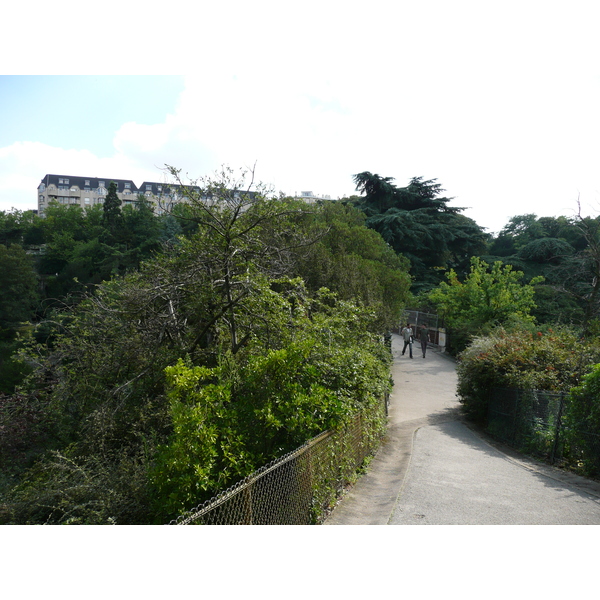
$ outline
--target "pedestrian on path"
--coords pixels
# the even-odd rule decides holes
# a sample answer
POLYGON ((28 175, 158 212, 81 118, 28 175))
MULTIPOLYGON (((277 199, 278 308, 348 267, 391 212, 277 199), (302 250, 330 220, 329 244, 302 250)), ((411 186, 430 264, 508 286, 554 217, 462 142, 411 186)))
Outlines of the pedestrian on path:
POLYGON ((420 338, 423 358, 425 358, 426 354, 427 347, 429 340, 429 329, 427 326, 423 326, 420 332, 420 338))
POLYGON ((402 355, 404 355, 406 350, 407 346, 409 347, 409 352, 410 358, 413 358, 412 348, 413 336, 413 330, 408 322, 404 328, 403 328, 401 333, 404 341, 404 346, 402 351, 402 355))

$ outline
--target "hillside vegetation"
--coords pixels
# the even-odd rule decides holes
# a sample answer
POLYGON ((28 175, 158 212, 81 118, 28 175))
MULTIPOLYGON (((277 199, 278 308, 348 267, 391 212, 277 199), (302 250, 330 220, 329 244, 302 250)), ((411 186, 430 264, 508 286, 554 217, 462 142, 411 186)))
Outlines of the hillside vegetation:
POLYGON ((362 213, 338 202, 315 207, 286 198, 270 198, 259 188, 250 192, 227 170, 219 179, 202 182, 203 194, 190 193, 187 204, 168 217, 155 217, 146 205, 125 207, 108 221, 97 209, 86 213, 74 207, 53 207, 44 221, 30 220, 48 246, 35 262, 18 243, 9 244, 29 275, 22 285, 40 295, 33 274, 46 284, 29 325, 19 325, 7 342, 21 348, 7 360, 15 366, 0 405, 3 522, 22 523, 161 523, 169 520, 322 431, 341 427, 357 408, 378 402, 390 387, 389 368, 390 355, 382 334, 392 327, 409 294, 408 262, 394 253, 379 235, 365 227, 362 213), (136 223, 145 234, 128 244, 124 240, 131 232, 128 224, 136 223), (60 289, 61 294, 51 299, 50 290, 60 289))
MULTIPOLYGON (((177 169, 170 169, 171 178, 186 189, 186 202, 160 215, 143 199, 122 207, 112 187, 104 207, 49 206, 44 219, 30 212, 0 213, 0 521, 4 523, 165 523, 323 430, 341 428, 358 408, 373 405, 390 389, 390 352, 384 341, 407 307, 438 313, 460 363, 460 394, 471 419, 485 415, 485 396, 491 385, 513 385, 567 391, 581 384, 600 357, 596 351, 600 295, 600 218, 516 216, 494 237, 449 204, 438 182, 414 177, 405 188, 394 186, 393 179, 366 172, 355 175, 358 196, 313 205, 271 193, 247 174, 227 170, 201 181, 183 182, 177 169)), ((588 387, 577 395, 590 405, 588 387)))

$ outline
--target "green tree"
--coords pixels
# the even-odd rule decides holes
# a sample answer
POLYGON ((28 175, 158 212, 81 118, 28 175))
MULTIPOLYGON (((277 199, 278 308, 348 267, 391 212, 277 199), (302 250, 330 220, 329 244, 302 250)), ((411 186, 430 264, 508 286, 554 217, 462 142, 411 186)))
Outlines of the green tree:
POLYGON ((190 365, 181 360, 167 371, 174 430, 168 444, 162 447, 153 474, 157 504, 168 518, 173 518, 263 465, 295 448, 322 431, 341 427, 357 406, 369 406, 382 397, 389 385, 389 355, 374 335, 370 333, 368 313, 336 298, 333 294, 324 291, 311 300, 300 294, 278 294, 277 303, 289 317, 283 327, 288 333, 278 347, 251 355, 242 363, 224 355, 218 367, 210 368, 190 365))
POLYGON ((103 217, 104 224, 109 230, 114 231, 120 223, 121 213, 121 201, 117 194, 117 185, 114 181, 109 184, 108 192, 103 205, 104 208, 103 217))
POLYGON ((26 253, 20 245, 14 244, 7 248, 4 244, 0 244, 0 328, 12 328, 20 323, 31 319, 39 298, 38 289, 38 282, 32 258, 26 253))
POLYGON ((503 265, 499 260, 490 266, 478 257, 473 257, 469 274, 462 283, 452 269, 447 274, 447 281, 440 283, 438 287, 430 291, 427 296, 428 301, 435 306, 444 319, 447 326, 453 330, 455 337, 459 338, 458 350, 465 346, 470 336, 480 333, 483 328, 515 322, 533 322, 531 312, 535 307, 534 297, 535 293, 534 286, 543 280, 537 277, 528 284, 521 283, 523 273, 512 269, 511 265, 503 265))
POLYGON ((33 211, 24 211, 14 210, 10 212, 0 211, 0 243, 9 246, 14 243, 18 244, 26 248, 29 246, 44 244, 44 238, 42 224, 43 220, 38 217, 33 211))
POLYGON ((584 310, 583 327, 584 335, 590 334, 592 324, 598 317, 600 313, 600 218, 582 217, 580 211, 574 222, 576 227, 586 242, 586 247, 564 263, 562 271, 564 278, 564 288, 576 297, 582 305, 584 310))
POLYGON ((576 464, 583 473, 588 476, 597 476, 600 472, 600 461, 597 440, 597 433, 600 429, 600 364, 595 364, 583 378, 579 385, 570 389, 568 401, 566 405, 565 424, 566 437, 570 447, 571 461, 576 464))
POLYGON ((409 296, 410 280, 408 273, 410 265, 407 259, 398 255, 394 251, 375 230, 365 227, 365 214, 350 205, 331 200, 314 209, 314 219, 323 229, 317 242, 309 247, 306 253, 300 258, 298 272, 312 291, 325 287, 337 293, 340 298, 353 301, 362 306, 368 306, 377 311, 381 332, 386 331, 396 325, 409 296))
POLYGON ((197 224, 197 232, 182 242, 178 255, 183 261, 180 268, 194 270, 194 294, 203 310, 194 321, 198 329, 191 350, 213 345, 210 340, 219 340, 221 351, 229 350, 235 354, 251 336, 255 326, 260 326, 262 316, 249 309, 247 303, 256 288, 262 286, 266 280, 284 277, 292 273, 294 268, 294 253, 296 249, 310 243, 301 231, 286 227, 294 217, 301 217, 307 206, 268 198, 265 188, 259 184, 253 187, 253 172, 235 174, 231 169, 223 169, 218 178, 184 183, 178 170, 171 168, 170 172, 185 196, 189 207, 185 218, 197 224), (186 263, 193 255, 193 264, 186 263))
POLYGON ((486 248, 487 237, 481 228, 472 220, 459 213, 465 209, 448 206, 450 199, 441 195, 444 191, 436 180, 424 180, 420 177, 412 178, 408 186, 399 189, 392 182, 394 178, 383 178, 367 171, 353 176, 358 190, 365 195, 356 204, 367 216, 366 224, 380 233, 385 241, 397 252, 410 260, 414 292, 430 289, 440 281, 440 272, 451 267, 462 274, 467 271, 471 256, 481 254, 486 248))

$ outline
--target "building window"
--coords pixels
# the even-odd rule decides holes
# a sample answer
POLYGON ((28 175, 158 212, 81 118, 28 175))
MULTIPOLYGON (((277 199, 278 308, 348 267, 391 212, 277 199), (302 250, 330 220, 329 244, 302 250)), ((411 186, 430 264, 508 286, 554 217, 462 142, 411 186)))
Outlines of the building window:
POLYGON ((90 186, 90 180, 85 180, 85 186, 90 186))
POLYGON ((90 203, 90 199, 89 197, 85 197, 85 201, 84 199, 86 205, 89 205, 90 203))
POLYGON ((129 183, 125 183, 124 186, 126 190, 129 190, 131 188, 131 184, 129 183))

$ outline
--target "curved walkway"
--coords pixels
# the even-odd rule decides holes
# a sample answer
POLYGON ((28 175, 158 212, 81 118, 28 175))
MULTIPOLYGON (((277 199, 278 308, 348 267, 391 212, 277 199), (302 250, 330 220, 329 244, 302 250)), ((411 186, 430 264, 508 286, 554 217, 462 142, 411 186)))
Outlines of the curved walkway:
POLYGON ((457 380, 454 360, 429 348, 425 360, 414 344, 414 359, 401 355, 402 342, 399 336, 392 335, 394 389, 390 399, 389 429, 380 449, 372 461, 367 471, 341 500, 326 521, 324 525, 413 524, 600 524, 600 484, 528 459, 476 433, 461 421, 458 401, 455 394, 457 380))

